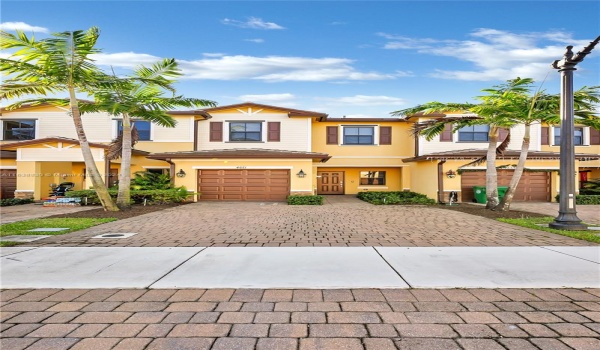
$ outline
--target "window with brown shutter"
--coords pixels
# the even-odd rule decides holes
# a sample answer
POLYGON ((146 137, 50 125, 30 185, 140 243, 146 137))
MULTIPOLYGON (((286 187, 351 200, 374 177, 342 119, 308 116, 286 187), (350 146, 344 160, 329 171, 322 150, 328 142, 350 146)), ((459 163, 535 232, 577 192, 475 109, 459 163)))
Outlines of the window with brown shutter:
POLYGON ((223 122, 210 122, 210 132, 209 141, 212 142, 222 142, 223 140, 223 122))
POLYGON ((500 128, 499 131, 499 140, 497 141, 503 142, 507 136, 509 132, 509 130, 504 128, 500 128))
POLYGON ((600 145, 600 130, 596 129, 590 127, 590 145, 600 145))
POLYGON ((380 127, 380 139, 379 144, 382 145, 391 145, 391 134, 392 128, 388 126, 384 127, 380 127))
POLYGON ((541 127, 541 145, 549 145, 549 127, 541 127))
POLYGON ((267 125, 268 130, 267 141, 272 142, 279 142, 280 140, 280 122, 268 122, 267 125))
POLYGON ((327 126, 326 129, 326 144, 338 144, 338 127, 336 126, 327 126))
POLYGON ((444 129, 440 135, 440 141, 443 142, 452 142, 453 140, 453 135, 452 128, 453 128, 452 124, 446 124, 444 129))

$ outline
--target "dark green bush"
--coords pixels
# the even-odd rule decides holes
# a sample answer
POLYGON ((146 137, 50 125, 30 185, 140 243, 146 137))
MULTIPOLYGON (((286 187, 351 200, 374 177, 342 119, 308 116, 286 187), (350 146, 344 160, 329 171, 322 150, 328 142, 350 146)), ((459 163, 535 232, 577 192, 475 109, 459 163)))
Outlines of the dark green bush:
POLYGON ((29 199, 11 198, 0 199, 0 206, 10 206, 26 204, 33 203, 33 199, 29 199))
MULTIPOLYGON (((600 195, 576 195, 576 204, 579 205, 600 205, 600 195)), ((560 200, 560 195, 557 195, 555 198, 558 203, 560 200)))
MULTIPOLYGON (((146 204, 150 205, 155 204, 178 203, 185 202, 190 194, 187 191, 185 187, 181 187, 177 188, 164 190, 131 190, 131 197, 132 203, 141 204, 146 200, 146 204)), ((84 197, 87 197, 87 205, 99 205, 100 202, 96 193, 94 190, 80 190, 78 191, 69 191, 67 196, 71 197, 82 198, 82 203, 84 197)), ((113 199, 117 198, 117 190, 109 190, 109 193, 113 199)))
POLYGON ((135 172, 131 182, 131 188, 137 190, 164 190, 172 188, 171 179, 170 174, 159 174, 145 171, 135 172))
POLYGON ((324 201, 324 197, 319 195, 290 195, 287 199, 287 203, 290 205, 322 205, 324 201))
POLYGON ((357 193, 357 198, 375 205, 406 205, 410 204, 429 205, 435 204, 435 200, 431 199, 424 195, 419 193, 407 191, 391 191, 387 192, 379 191, 367 191, 357 193))

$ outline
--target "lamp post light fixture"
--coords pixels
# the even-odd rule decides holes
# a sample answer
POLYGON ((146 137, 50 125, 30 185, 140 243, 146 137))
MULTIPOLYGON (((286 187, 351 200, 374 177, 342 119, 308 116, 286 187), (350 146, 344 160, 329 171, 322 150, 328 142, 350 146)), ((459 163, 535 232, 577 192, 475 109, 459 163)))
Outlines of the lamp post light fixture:
POLYGON ((184 170, 182 169, 180 169, 179 172, 176 173, 176 176, 180 178, 182 178, 186 176, 186 174, 184 170))
POLYGON ((562 60, 557 60, 553 62, 552 67, 558 70, 561 74, 560 111, 561 122, 560 137, 560 187, 559 214, 549 226, 551 228, 563 230, 586 230, 588 226, 581 222, 576 213, 576 207, 575 178, 576 174, 575 165, 574 134, 574 105, 573 72, 577 69, 574 67, 586 57, 600 41, 600 36, 599 36, 581 51, 574 54, 572 51, 573 46, 567 46, 562 60))

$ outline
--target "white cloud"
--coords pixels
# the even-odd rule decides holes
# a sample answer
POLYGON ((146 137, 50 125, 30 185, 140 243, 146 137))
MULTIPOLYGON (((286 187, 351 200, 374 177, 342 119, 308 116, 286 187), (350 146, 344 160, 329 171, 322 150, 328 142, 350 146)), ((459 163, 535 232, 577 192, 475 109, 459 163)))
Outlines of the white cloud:
POLYGON ((245 102, 251 102, 269 104, 278 104, 285 103, 285 105, 289 107, 295 105, 294 100, 296 98, 293 94, 287 93, 282 93, 280 94, 265 94, 243 95, 239 96, 238 99, 245 102))
POLYGON ((37 26, 33 26, 23 22, 3 22, 5 23, 0 23, 0 29, 6 31, 11 31, 20 30, 26 32, 36 32, 47 33, 50 31, 46 28, 37 26))
POLYGON ((249 17, 246 21, 242 21, 225 18, 222 21, 223 24, 235 26, 242 28, 258 29, 271 30, 278 30, 285 29, 284 27, 272 22, 266 22, 259 18, 253 17, 249 17))
POLYGON ((255 39, 245 39, 244 41, 252 42, 257 43, 264 43, 264 39, 257 38, 255 39))
POLYGON ((319 99, 327 102, 331 104, 340 105, 367 106, 382 106, 403 105, 407 102, 405 100, 400 98, 387 96, 378 96, 358 95, 353 96, 334 98, 323 98, 319 99))
MULTIPOLYGON (((230 56, 219 54, 206 54, 199 60, 177 60, 184 74, 183 79, 220 80, 227 81, 244 79, 271 82, 296 81, 343 82, 350 81, 381 80, 394 79, 407 73, 397 72, 390 74, 375 72, 365 72, 357 71, 352 65, 354 60, 343 58, 318 58, 283 56, 268 56, 262 57, 238 55, 230 56)), ((99 54, 92 56, 99 65, 127 68, 132 68, 142 64, 148 65, 160 60, 160 57, 147 54, 130 52, 108 54, 99 54)))
POLYGON ((133 68, 143 64, 144 65, 150 65, 156 62, 162 58, 153 55, 130 52, 123 52, 121 53, 107 54, 103 53, 91 55, 90 57, 95 60, 98 65, 118 67, 129 68, 133 68))
POLYGON ((452 57, 472 64, 474 69, 466 70, 451 70, 439 69, 434 71, 430 75, 437 78, 482 81, 511 79, 517 76, 543 79, 551 69, 550 64, 556 59, 560 59, 564 53, 566 45, 573 45, 577 48, 587 45, 589 41, 581 40, 575 40, 570 33, 554 31, 527 33, 518 33, 486 28, 474 30, 470 35, 472 40, 440 40, 429 38, 413 38, 383 33, 377 34, 389 40, 383 47, 387 49, 398 49, 415 50, 420 53, 441 56, 452 57))

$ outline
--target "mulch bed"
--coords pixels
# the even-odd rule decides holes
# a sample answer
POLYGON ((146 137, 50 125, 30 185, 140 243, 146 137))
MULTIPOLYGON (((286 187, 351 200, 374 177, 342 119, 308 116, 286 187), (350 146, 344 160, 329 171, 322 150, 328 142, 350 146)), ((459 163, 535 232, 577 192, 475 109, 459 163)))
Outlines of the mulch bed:
POLYGON ((141 205, 133 205, 128 209, 123 210, 116 212, 106 211, 100 207, 94 209, 50 216, 49 218, 111 218, 124 219, 146 214, 149 213, 163 210, 187 204, 188 203, 171 203, 173 204, 150 205, 145 206, 141 205))
POLYGON ((459 203, 451 206, 449 205, 440 205, 436 208, 458 211, 478 216, 480 216, 492 219, 505 218, 512 218, 535 217, 547 217, 548 215, 543 214, 520 211, 513 210, 507 211, 501 211, 485 209, 485 206, 481 205, 476 205, 465 203, 459 203))

